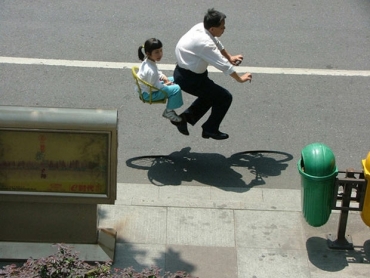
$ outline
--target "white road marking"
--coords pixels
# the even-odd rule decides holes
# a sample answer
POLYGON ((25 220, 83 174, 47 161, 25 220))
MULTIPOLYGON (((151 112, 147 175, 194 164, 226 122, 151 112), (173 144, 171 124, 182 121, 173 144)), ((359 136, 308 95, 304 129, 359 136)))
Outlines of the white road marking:
MULTIPOLYGON (((117 69, 130 69, 134 66, 139 66, 140 63, 113 62, 93 61, 70 60, 54 59, 23 58, 17 57, 4 57, 0 56, 0 64, 10 64, 33 65, 59 66, 72 67, 96 68, 117 69)), ((251 73, 272 74, 299 75, 308 75, 331 76, 341 76, 350 77, 348 76, 366 77, 370 77, 370 71, 366 70, 347 70, 325 69, 291 68, 281 68, 259 67, 248 67, 240 66, 234 68, 238 73, 251 72, 251 73)), ((160 70, 173 70, 176 66, 173 64, 160 64, 159 62, 158 66, 160 70)), ((212 66, 211 66, 207 68, 209 72, 221 72, 212 66)))

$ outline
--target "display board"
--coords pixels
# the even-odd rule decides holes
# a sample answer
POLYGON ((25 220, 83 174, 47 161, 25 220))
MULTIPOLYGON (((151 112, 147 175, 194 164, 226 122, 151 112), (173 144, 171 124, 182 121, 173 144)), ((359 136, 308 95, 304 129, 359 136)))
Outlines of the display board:
MULTIPOLYGON (((45 128, 44 120, 45 112, 38 122, 40 128, 35 128, 35 121, 28 129, 23 117, 19 127, 0 126, 0 201, 2 196, 11 195, 54 197, 85 198, 95 198, 96 202, 110 203, 115 199, 116 185, 117 150, 116 125, 107 125, 107 122, 112 121, 112 113, 102 113, 95 110, 79 110, 78 113, 98 114, 102 117, 108 117, 101 127, 98 120, 95 127, 93 123, 86 122, 85 129, 81 128, 81 123, 71 123, 67 124, 54 113, 64 114, 58 109, 52 111, 54 119, 59 118, 53 129, 45 128), (58 123, 62 127, 58 130, 58 123), (69 125, 69 129, 64 128, 69 125)), ((1 107, 0 109, 0 121, 1 119, 1 107)), ((117 118, 113 122, 117 123, 117 118)))
POLYGON ((106 194, 108 183, 107 171, 109 166, 109 154, 108 150, 109 142, 109 134, 99 133, 49 132, 12 131, 0 130, 0 191, 57 192, 79 193, 96 194, 106 194))

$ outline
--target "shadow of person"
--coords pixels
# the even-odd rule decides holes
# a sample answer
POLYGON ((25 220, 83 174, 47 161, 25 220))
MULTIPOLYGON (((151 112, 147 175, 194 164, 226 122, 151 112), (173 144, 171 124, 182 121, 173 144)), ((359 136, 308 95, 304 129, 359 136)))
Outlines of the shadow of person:
POLYGON ((235 187, 241 187, 246 186, 245 182, 241 179, 242 175, 231 169, 227 158, 220 154, 214 153, 190 153, 190 146, 177 152, 174 152, 167 156, 144 157, 134 158, 127 161, 127 166, 139 169, 148 170, 148 177, 151 182, 156 185, 181 185, 183 181, 191 182, 192 181, 197 181, 204 184, 220 187, 231 184, 235 187))
POLYGON ((174 152, 167 156, 145 156, 132 158, 126 161, 127 166, 129 167, 148 171, 148 177, 151 183, 158 185, 181 185, 183 181, 190 182, 195 181, 200 183, 225 189, 240 188, 247 190, 254 186, 260 185, 265 183, 264 178, 270 176, 279 176, 287 168, 288 164, 282 163, 292 159, 291 155, 283 152, 265 151, 255 151, 238 153, 233 155, 229 158, 217 153, 196 153, 190 152, 191 148, 187 147, 179 151, 174 152), (241 174, 232 168, 240 167, 248 169, 250 173, 252 177, 249 181, 246 173, 241 174))
POLYGON ((232 167, 242 167, 248 169, 256 178, 250 182, 248 186, 255 186, 265 184, 264 178, 276 176, 280 176, 284 170, 288 167, 288 163, 283 163, 293 159, 292 155, 284 152, 274 151, 268 151, 261 150, 257 151, 247 151, 234 154, 229 158, 229 162, 232 167))

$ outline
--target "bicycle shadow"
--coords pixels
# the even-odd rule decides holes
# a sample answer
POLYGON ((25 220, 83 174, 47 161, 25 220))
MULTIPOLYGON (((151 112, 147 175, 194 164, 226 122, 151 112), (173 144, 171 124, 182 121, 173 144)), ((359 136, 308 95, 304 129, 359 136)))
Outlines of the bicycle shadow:
POLYGON ((133 168, 148 171, 147 175, 151 183, 159 186, 172 185, 180 185, 184 182, 191 182, 196 181, 202 184, 218 187, 226 188, 241 188, 248 189, 252 187, 265 184, 265 178, 273 176, 279 176, 288 166, 286 162, 292 160, 293 156, 287 153, 276 151, 247 151, 234 154, 227 158, 219 153, 192 153, 190 147, 186 147, 179 151, 167 155, 147 156, 136 157, 126 160, 126 166, 133 168), (246 169, 249 171, 242 174, 235 170, 238 166, 246 169))

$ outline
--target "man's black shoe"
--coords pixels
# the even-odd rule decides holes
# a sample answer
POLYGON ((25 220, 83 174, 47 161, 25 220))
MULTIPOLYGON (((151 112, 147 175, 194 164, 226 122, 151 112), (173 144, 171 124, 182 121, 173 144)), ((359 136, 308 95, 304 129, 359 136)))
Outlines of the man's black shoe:
POLYGON ((203 130, 202 135, 203 138, 207 139, 211 138, 217 140, 223 140, 229 138, 228 134, 224 133, 223 133, 219 131, 215 133, 209 132, 203 130))
POLYGON ((178 131, 184 135, 189 135, 189 132, 187 126, 187 122, 184 115, 179 115, 182 117, 182 121, 181 122, 177 122, 171 121, 171 123, 177 127, 178 131))

